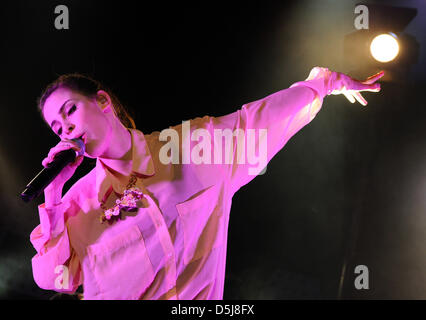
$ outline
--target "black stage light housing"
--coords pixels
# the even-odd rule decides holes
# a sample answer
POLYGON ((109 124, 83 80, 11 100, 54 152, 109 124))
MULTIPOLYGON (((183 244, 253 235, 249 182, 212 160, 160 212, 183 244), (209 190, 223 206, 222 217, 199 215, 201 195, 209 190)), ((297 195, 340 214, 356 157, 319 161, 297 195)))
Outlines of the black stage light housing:
POLYGON ((417 14, 417 8, 412 8, 400 7, 372 4, 357 3, 356 6, 363 5, 368 8, 368 14, 369 18, 368 29, 361 29, 346 35, 344 41, 344 59, 345 67, 351 75, 361 78, 382 70, 386 71, 383 81, 404 81, 408 75, 408 71, 412 65, 417 63, 419 54, 419 45, 416 38, 404 32, 405 28, 414 18, 417 14), (388 62, 380 62, 373 58, 370 51, 370 46, 372 41, 377 35, 390 33, 396 37, 399 45, 399 52, 395 59, 388 62))

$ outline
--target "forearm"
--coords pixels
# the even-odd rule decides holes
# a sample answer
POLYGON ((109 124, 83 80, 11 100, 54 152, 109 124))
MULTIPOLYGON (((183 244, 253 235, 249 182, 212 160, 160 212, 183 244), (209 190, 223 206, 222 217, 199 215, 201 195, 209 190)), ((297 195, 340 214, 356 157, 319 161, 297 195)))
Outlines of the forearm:
MULTIPOLYGON (((30 236, 30 240, 37 252, 37 254, 32 258, 33 275, 36 282, 41 288, 50 290, 63 291, 76 290, 74 285, 66 290, 59 290, 55 286, 55 280, 57 277, 57 266, 66 266, 69 270, 70 279, 74 278, 74 272, 76 275, 76 281, 79 281, 79 277, 75 267, 70 267, 70 259, 72 251, 70 246, 67 229, 65 225, 65 214, 69 208, 69 203, 62 201, 62 187, 49 185, 45 190, 45 203, 38 206, 40 222, 40 225, 35 228, 30 236)), ((79 260, 71 259, 76 264, 79 260)))
MULTIPOLYGON (((302 113, 304 114, 310 110, 305 109, 310 106, 314 101, 318 97, 315 91, 309 87, 301 86, 297 86, 286 89, 274 94, 268 104, 268 113, 270 113, 270 117, 275 118, 275 122, 284 119, 296 117, 298 114, 302 113)), ((315 114, 319 111, 319 107, 318 110, 315 110, 315 114)))
POLYGON ((274 140, 277 138, 289 138, 306 125, 313 119, 320 109, 323 100, 319 93, 309 86, 299 85, 279 91, 259 100, 246 104, 242 109, 244 117, 245 128, 268 129, 268 141, 270 136, 274 140))
POLYGON ((45 200, 45 206, 48 207, 52 207, 59 204, 61 202, 63 186, 53 186, 49 185, 49 186, 45 188, 44 192, 45 200))

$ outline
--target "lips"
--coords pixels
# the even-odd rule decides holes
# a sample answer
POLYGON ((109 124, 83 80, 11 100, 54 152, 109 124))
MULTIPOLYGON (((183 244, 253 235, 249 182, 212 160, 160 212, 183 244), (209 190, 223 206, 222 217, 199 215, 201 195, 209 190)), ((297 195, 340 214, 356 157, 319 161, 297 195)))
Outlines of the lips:
POLYGON ((77 137, 77 139, 81 139, 85 145, 86 143, 86 137, 84 132, 83 134, 77 137))

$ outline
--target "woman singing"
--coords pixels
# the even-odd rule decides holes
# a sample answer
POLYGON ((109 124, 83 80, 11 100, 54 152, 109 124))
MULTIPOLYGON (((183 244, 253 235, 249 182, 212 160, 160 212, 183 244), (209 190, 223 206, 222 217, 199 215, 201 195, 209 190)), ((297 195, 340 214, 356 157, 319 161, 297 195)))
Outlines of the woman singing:
POLYGON ((379 92, 381 87, 376 81, 383 76, 383 71, 361 82, 343 74, 316 66, 307 79, 257 101, 243 105, 241 109, 226 116, 197 118, 159 132, 146 135, 136 128, 134 123, 115 96, 98 82, 86 76, 75 74, 62 76, 46 88, 39 100, 39 107, 43 118, 60 140, 43 161, 43 166, 47 166, 58 152, 71 148, 82 153, 73 164, 68 165, 44 191, 45 201, 39 208, 40 223, 31 234, 30 239, 37 252, 32 261, 34 279, 41 288, 72 294, 82 284, 84 289, 84 299, 223 299, 228 224, 233 194, 256 176, 293 135, 310 122, 320 110, 324 98, 330 94, 343 94, 352 102, 367 103, 359 92, 364 91, 379 92), (73 175, 85 156, 96 160, 96 166, 62 195, 63 186, 73 175), (82 146, 75 139, 84 141, 84 152, 82 146), (252 161, 264 157, 265 161, 252 161))

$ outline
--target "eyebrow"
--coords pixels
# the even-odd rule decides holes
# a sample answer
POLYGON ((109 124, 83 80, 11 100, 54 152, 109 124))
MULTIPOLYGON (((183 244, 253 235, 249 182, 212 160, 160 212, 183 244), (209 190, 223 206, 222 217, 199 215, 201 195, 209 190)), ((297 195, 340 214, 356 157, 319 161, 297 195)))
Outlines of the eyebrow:
MULTIPOLYGON (((72 100, 74 99, 69 99, 65 101, 60 108, 58 112, 58 114, 61 114, 62 113, 67 102, 71 101, 72 100)), ((54 120, 51 122, 51 126, 50 124, 51 128, 52 128, 55 123, 59 121, 54 120)))

